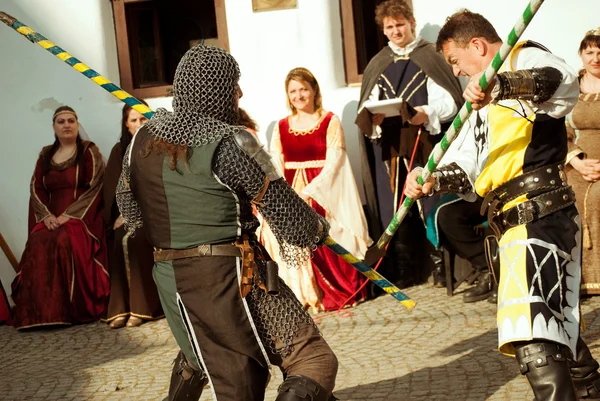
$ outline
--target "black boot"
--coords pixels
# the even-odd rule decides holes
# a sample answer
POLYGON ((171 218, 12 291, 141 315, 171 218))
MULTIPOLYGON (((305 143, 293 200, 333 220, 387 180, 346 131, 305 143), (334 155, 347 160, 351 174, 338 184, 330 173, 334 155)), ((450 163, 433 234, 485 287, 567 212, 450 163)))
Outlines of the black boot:
POLYGON ((174 362, 169 389, 169 396, 162 401, 196 401, 200 399, 204 386, 208 383, 208 379, 204 373, 193 368, 188 363, 186 358, 180 350, 174 362))
POLYGON ((562 346, 548 342, 536 342, 515 346, 516 352, 516 358, 520 368, 521 374, 526 375, 534 394, 536 401, 577 401, 577 398, 567 362, 567 357, 562 346))
POLYGON ((600 366, 597 361, 593 358, 589 349, 583 340, 579 337, 577 345, 577 354, 576 361, 569 361, 569 367, 578 399, 583 400, 600 400, 600 373, 597 371, 600 366))
POLYGON ((444 256, 442 250, 435 249, 430 252, 430 258, 434 266, 432 271, 433 283, 434 288, 446 288, 446 281, 444 260, 444 256))
POLYGON ((492 277, 492 291, 488 298, 487 297, 487 302, 492 304, 497 305, 498 301, 498 285, 494 280, 492 277))
POLYGON ((463 296, 463 302, 470 303, 479 301, 487 299, 491 295, 492 291, 491 279, 490 274, 487 270, 479 276, 477 285, 464 293, 463 296))
POLYGON ((292 375, 287 377, 283 383, 278 387, 278 395, 275 401, 331 401, 336 399, 328 391, 315 381, 305 376, 299 375, 292 375))
POLYGON ((397 242, 394 244, 395 256, 395 278, 393 282, 398 288, 403 289, 415 285, 415 273, 416 269, 414 266, 414 259, 412 254, 414 251, 408 245, 397 242))

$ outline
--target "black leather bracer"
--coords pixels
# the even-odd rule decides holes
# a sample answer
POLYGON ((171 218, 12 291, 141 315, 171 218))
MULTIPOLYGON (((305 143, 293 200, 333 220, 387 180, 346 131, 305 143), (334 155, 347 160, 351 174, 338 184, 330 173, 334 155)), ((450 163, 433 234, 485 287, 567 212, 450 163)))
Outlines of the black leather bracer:
POLYGON ((432 175, 435 179, 434 189, 436 193, 448 193, 467 194, 472 192, 472 186, 467 174, 463 169, 454 162, 453 162, 435 170, 432 175))
POLYGON ((510 71, 501 72, 497 76, 496 83, 491 93, 493 103, 494 102, 507 99, 515 99, 528 100, 538 104, 544 103, 550 99, 558 88, 563 78, 562 73, 557 69, 553 67, 543 67, 526 70, 510 71))

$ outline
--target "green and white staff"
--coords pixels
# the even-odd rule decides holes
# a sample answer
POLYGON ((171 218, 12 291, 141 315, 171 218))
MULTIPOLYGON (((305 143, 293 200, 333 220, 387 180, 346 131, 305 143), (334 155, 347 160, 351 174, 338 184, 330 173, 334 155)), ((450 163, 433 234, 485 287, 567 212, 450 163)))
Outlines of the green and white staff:
MULTIPOLYGON (((506 42, 502 44, 500 49, 480 79, 479 84, 483 92, 487 89, 490 83, 494 78, 510 53, 542 4, 545 0, 531 0, 523 13, 511 31, 506 42)), ((416 181, 421 185, 427 182, 433 172, 441 160, 450 145, 459 134, 464 124, 468 119, 472 112, 472 106, 470 102, 466 102, 461 109, 439 144, 434 148, 426 166, 416 181)), ((403 220, 414 202, 415 201, 407 196, 387 228, 378 241, 376 247, 381 250, 387 245, 403 220)))

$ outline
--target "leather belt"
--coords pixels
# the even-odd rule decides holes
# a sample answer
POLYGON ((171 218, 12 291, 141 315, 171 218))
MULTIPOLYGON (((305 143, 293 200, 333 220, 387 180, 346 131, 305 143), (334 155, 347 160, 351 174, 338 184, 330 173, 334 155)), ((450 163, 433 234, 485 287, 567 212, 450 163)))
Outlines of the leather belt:
POLYGON ((510 180, 494 189, 489 192, 485 197, 481 207, 481 214, 484 215, 487 209, 498 209, 503 205, 517 198, 522 195, 535 191, 547 192, 568 186, 563 163, 551 164, 523 174, 510 180))
POLYGON ((214 245, 206 244, 204 245, 200 245, 196 247, 187 249, 155 249, 154 254, 154 261, 156 262, 188 258, 208 256, 228 256, 241 257, 242 255, 241 251, 235 244, 220 244, 214 245))
POLYGON ((575 203, 575 195, 571 187, 567 186, 562 188, 544 193, 524 202, 520 203, 509 209, 494 216, 489 222, 490 226, 498 238, 499 238, 508 230, 519 225, 530 223, 567 207, 575 203))
POLYGON ((481 214, 485 216, 486 210, 488 222, 498 239, 509 229, 516 226, 529 223, 571 205, 575 202, 575 196, 571 188, 568 184, 563 163, 557 163, 550 165, 544 166, 516 177, 497 187, 485 196, 481 209, 481 214), (535 196, 503 212, 501 211, 505 205, 523 195, 535 196))

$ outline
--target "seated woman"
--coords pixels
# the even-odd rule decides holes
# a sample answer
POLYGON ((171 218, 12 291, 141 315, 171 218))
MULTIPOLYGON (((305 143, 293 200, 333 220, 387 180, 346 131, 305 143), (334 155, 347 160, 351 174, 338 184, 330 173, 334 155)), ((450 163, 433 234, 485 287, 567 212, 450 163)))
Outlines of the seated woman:
POLYGON ((18 274, 12 284, 12 297, 15 303, 12 325, 19 329, 50 325, 67 325, 98 320, 105 311, 110 289, 109 275, 107 270, 104 227, 100 213, 104 165, 98 148, 91 142, 82 140, 79 134, 78 118, 74 110, 66 105, 57 109, 53 115, 54 143, 43 148, 36 164, 30 187, 29 237, 19 265, 18 274))
POLYGON ((598 182, 600 178, 600 28, 587 32, 579 47, 579 53, 584 67, 579 74, 580 93, 578 102, 568 117, 567 130, 569 141, 569 153, 567 157, 567 163, 572 167, 567 169, 568 181, 576 194, 577 206, 581 214, 583 233, 581 294, 594 295, 600 295, 600 186, 598 182))
MULTIPOLYGON (((283 171, 288 182, 316 211, 327 219, 331 226, 330 236, 357 257, 362 259, 371 241, 368 235, 367 225, 356 185, 345 149, 345 140, 339 117, 323 109, 319 85, 312 73, 304 68, 295 68, 289 72, 285 82, 288 104, 292 114, 276 123, 272 138, 270 149, 275 164, 283 171)), ((366 289, 357 292, 363 280, 362 275, 349 264, 325 246, 316 250, 311 261, 306 261, 299 269, 280 267, 280 275, 304 305, 314 311, 331 310, 354 305, 366 297, 366 289)), ((276 244, 266 228, 262 235, 271 256, 279 255, 276 244)))
POLYGON ((1 280, 0 283, 0 324, 1 324, 7 321, 10 317, 11 311, 10 313, 10 308, 1 280))
POLYGON ((157 289, 152 277, 152 269, 154 264, 153 253, 153 248, 148 242, 143 229, 138 229, 134 235, 125 239, 127 245, 124 249, 123 240, 126 233, 123 224, 123 220, 118 210, 115 193, 119 177, 121 173, 123 158, 128 146, 139 127, 148 119, 126 104, 122 110, 121 138, 119 142, 113 147, 106 167, 103 191, 104 206, 103 215, 107 228, 107 238, 111 283, 111 292, 109 300, 107 319, 111 328, 133 327, 141 325, 144 321, 156 319, 164 316, 157 289))

